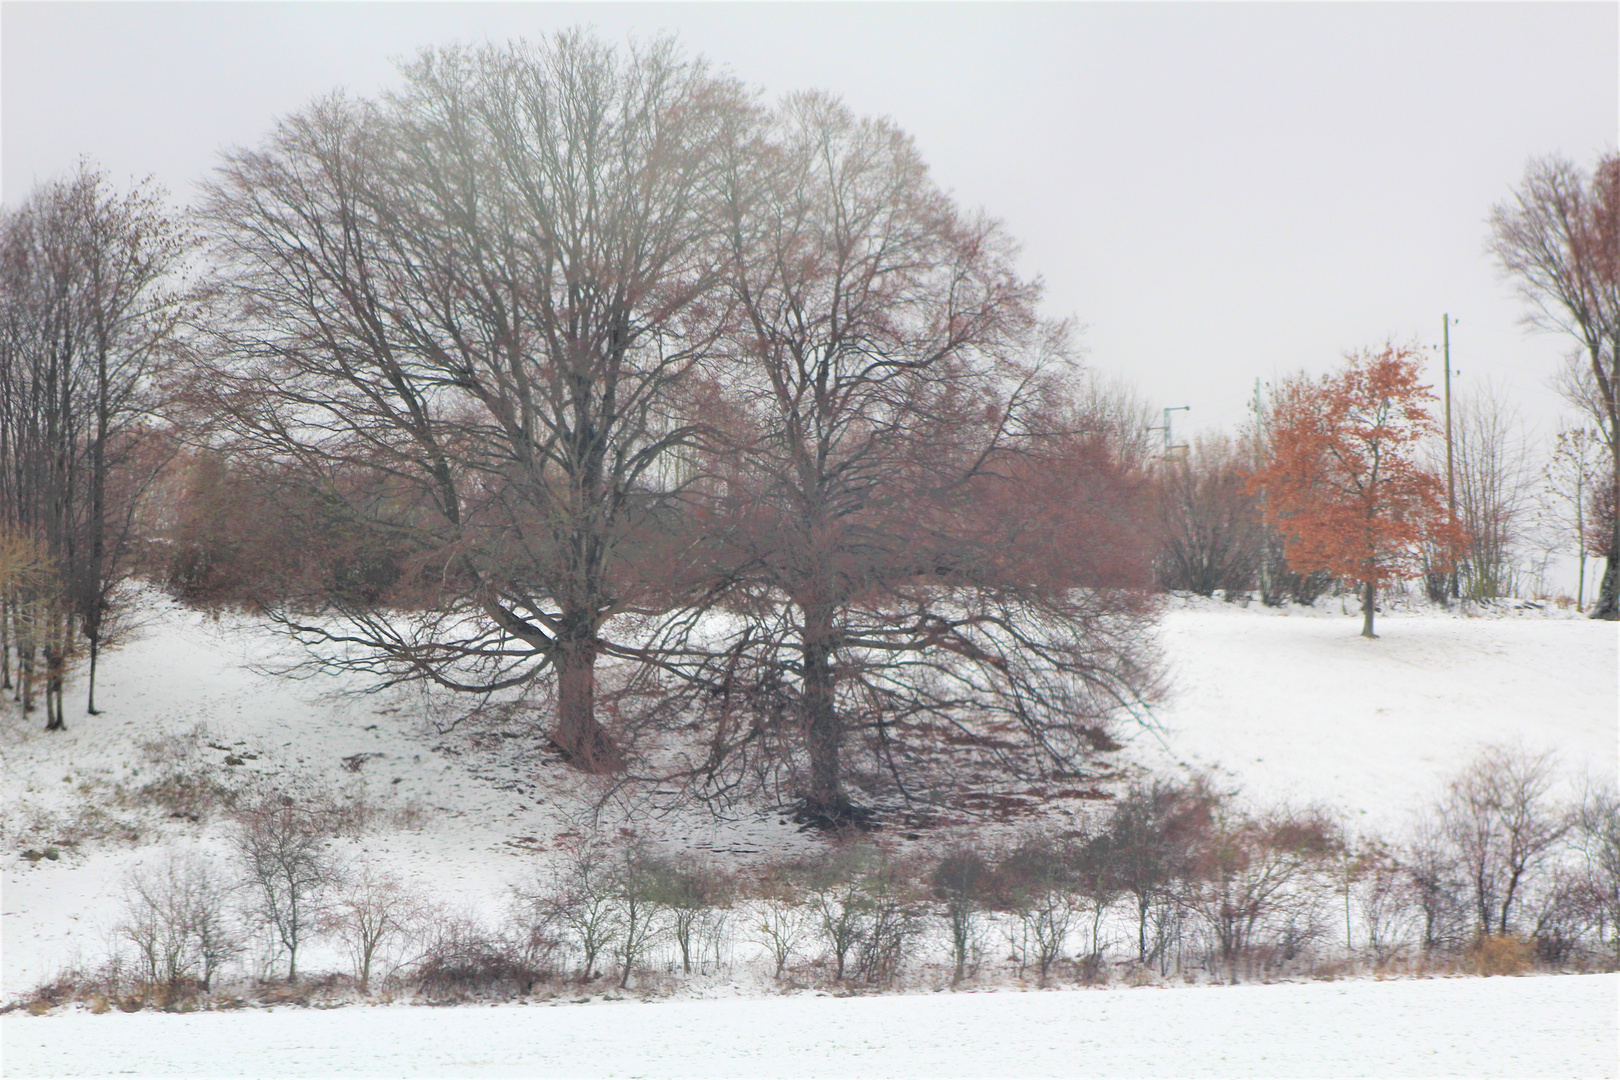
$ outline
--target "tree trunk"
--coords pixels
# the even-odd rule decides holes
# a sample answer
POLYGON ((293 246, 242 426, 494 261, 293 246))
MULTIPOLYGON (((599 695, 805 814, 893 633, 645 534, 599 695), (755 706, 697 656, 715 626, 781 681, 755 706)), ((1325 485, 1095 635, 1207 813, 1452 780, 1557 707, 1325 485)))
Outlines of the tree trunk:
POLYGON ((1589 618, 1612 621, 1620 619, 1620 572, 1617 572, 1617 558, 1612 554, 1606 559, 1606 566, 1599 593, 1590 610, 1589 618))
POLYGON ((557 675, 557 719, 552 738, 555 744, 574 766, 587 773, 604 774, 623 770, 625 763, 621 750, 599 723, 594 714, 594 668, 597 652, 595 642, 588 640, 563 640, 553 662, 557 675))
POLYGON ((1370 581, 1363 584, 1362 591, 1363 626, 1361 636, 1371 639, 1377 637, 1374 627, 1376 588, 1374 583, 1370 581))
POLYGON ((95 688, 99 649, 99 626, 96 631, 88 634, 89 646, 87 705, 87 714, 92 715, 100 715, 95 706, 95 688))
POLYGON ((810 773, 802 815, 806 821, 826 827, 840 827, 853 821, 853 807, 841 783, 841 757, 842 727, 837 713, 832 665, 834 647, 833 616, 831 604, 805 605, 805 620, 802 645, 803 699, 806 745, 810 762, 810 773))

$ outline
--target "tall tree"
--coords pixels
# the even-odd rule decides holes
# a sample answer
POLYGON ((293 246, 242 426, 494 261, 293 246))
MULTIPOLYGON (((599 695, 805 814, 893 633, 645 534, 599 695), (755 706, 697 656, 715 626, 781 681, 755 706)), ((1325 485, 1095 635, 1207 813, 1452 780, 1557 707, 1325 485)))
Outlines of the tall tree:
POLYGON ((1467 539, 1459 559, 1458 573, 1464 595, 1478 600, 1511 595, 1531 488, 1521 423, 1513 404, 1488 383, 1470 393, 1459 395, 1454 404, 1455 491, 1458 522, 1467 539))
POLYGON ((1561 428, 1556 434, 1550 459, 1544 467, 1543 511, 1551 518, 1556 531, 1573 540, 1577 556, 1578 580, 1576 602, 1577 611, 1585 611, 1584 592, 1587 574, 1586 562, 1591 539, 1589 526, 1594 519, 1594 493, 1602 490, 1608 469, 1596 449, 1601 437, 1589 427, 1561 428))
POLYGON ((1364 637, 1373 638, 1377 590, 1418 570, 1422 544, 1428 542, 1447 552, 1457 552, 1466 538, 1448 517, 1442 482, 1419 465, 1420 443, 1438 430, 1425 404, 1434 397, 1418 380, 1419 359, 1413 349, 1387 346, 1380 352, 1352 354, 1344 371, 1313 381, 1299 379, 1284 387, 1275 404, 1270 430, 1270 458, 1251 481, 1264 498, 1266 518, 1287 537, 1287 558, 1294 567, 1325 570, 1358 583, 1362 601, 1364 637))
POLYGON ((1153 693, 1153 666, 1144 593, 1149 571, 1138 534, 1151 512, 1142 481, 1115 457, 1111 434, 1066 410, 1067 331, 1036 318, 1037 287, 1015 275, 1010 242, 996 223, 961 214, 931 182, 911 140, 888 122, 859 119, 828 96, 791 97, 778 111, 768 138, 736 148, 728 176, 726 280, 738 317, 729 372, 733 451, 721 501, 732 515, 722 537, 726 608, 744 619, 709 707, 749 713, 746 723, 721 718, 712 744, 716 758, 779 750, 804 820, 835 827, 864 819, 847 781, 888 779, 909 798, 940 780, 921 765, 940 749, 979 750, 1019 772, 1075 766, 1112 713, 1153 693))
POLYGON ((45 640, 50 727, 62 727, 61 688, 74 634, 82 633, 90 648, 87 709, 94 714, 96 665, 112 593, 129 571, 132 516, 138 496, 152 477, 151 456, 137 452, 150 427, 154 365, 173 341, 183 294, 176 280, 190 244, 181 226, 165 207, 163 193, 149 182, 121 195, 110 187, 105 173, 83 163, 73 176, 43 185, 3 220, 3 272, 0 276, 0 460, 1 526, 42 543, 49 556, 61 607, 45 640))
POLYGON ((367 472, 384 482, 386 496, 349 509, 417 555, 410 592, 361 603, 335 596, 308 597, 288 625, 335 664, 482 693, 553 677, 557 704, 552 741, 586 771, 619 769, 623 754, 595 712, 598 657, 648 658, 604 628, 617 616, 661 611, 678 561, 660 556, 661 523, 685 480, 679 457, 697 437, 684 397, 707 392, 700 363, 724 316, 714 307, 719 219, 712 209, 719 143, 751 114, 737 85, 680 56, 669 39, 624 54, 575 31, 538 44, 429 51, 404 68, 405 87, 373 103, 331 98, 281 123, 264 149, 229 154, 204 208, 218 236, 229 316, 210 376, 230 389, 210 403, 241 451, 302 465, 308 481, 331 491, 335 475, 367 472))
MULTIPOLYGON (((1600 158, 1590 177, 1570 161, 1555 156, 1531 161, 1513 198, 1492 207, 1490 247, 1505 275, 1515 280, 1530 308, 1525 320, 1534 327, 1570 334, 1579 340, 1586 354, 1585 370, 1567 386, 1575 403, 1589 410, 1610 450, 1611 488, 1620 491, 1620 342, 1620 156, 1610 153, 1600 158)), ((1611 535, 1604 576, 1591 617, 1620 620, 1620 514, 1607 522, 1611 535)))

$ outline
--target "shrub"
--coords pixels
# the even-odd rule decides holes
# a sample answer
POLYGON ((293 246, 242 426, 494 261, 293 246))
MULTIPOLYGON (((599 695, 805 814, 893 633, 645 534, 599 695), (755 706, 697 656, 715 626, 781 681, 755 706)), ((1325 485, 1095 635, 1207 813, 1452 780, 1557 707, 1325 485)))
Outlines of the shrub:
POLYGON ((189 988, 207 992, 219 967, 241 950, 241 934, 227 915, 227 901, 231 887, 201 854, 170 852, 158 867, 134 869, 125 879, 124 914, 116 929, 119 936, 134 946, 143 981, 169 1001, 186 995, 189 988))
POLYGON ((419 902, 405 890, 397 878, 363 862, 347 885, 331 904, 321 928, 339 937, 349 953, 360 994, 368 994, 374 971, 381 965, 385 977, 398 967, 400 949, 426 933, 427 912, 419 902))
POLYGON ((1517 937, 1509 935, 1486 935, 1479 939, 1470 951, 1469 956, 1477 973, 1483 976, 1522 974, 1530 969, 1532 960, 1532 949, 1529 943, 1517 937))
POLYGON ((811 915, 790 869, 781 865, 772 865, 763 868, 753 882, 753 895, 750 905, 750 925, 756 942, 765 947, 774 963, 774 977, 780 981, 787 964, 810 931, 811 915))
POLYGON ((995 873, 995 893, 997 906, 1014 914, 1018 924, 1008 935, 1020 976, 1026 964, 1033 962, 1037 968, 1040 985, 1046 985, 1052 965, 1061 958, 1079 903, 1072 877, 1072 849, 1063 840, 1039 833, 1028 837, 999 861, 995 873))
POLYGON ((977 851, 970 848, 960 848, 941 858, 929 880, 932 896, 944 904, 944 919, 950 940, 953 966, 952 985, 959 985, 963 979, 970 961, 979 951, 982 934, 982 913, 989 897, 992 877, 991 868, 977 851))
POLYGON ((414 970, 413 980, 420 992, 431 998, 457 1000, 475 997, 501 997, 530 994, 536 985, 555 977, 552 960, 557 943, 531 924, 509 925, 504 933, 492 932, 476 919, 451 915, 440 915, 428 933, 426 945, 414 970))
POLYGON ((655 860, 647 868, 647 890, 652 901, 667 914, 670 932, 681 954, 683 973, 690 974, 694 955, 698 952, 706 932, 711 936, 719 929, 715 911, 729 903, 733 885, 725 875, 709 863, 689 857, 676 860, 655 860))
POLYGON ((582 981, 594 979, 599 958, 616 950, 622 933, 620 902, 615 894, 620 886, 610 850, 602 843, 584 842, 565 849, 561 861, 533 892, 519 893, 519 899, 534 925, 556 936, 580 957, 578 973, 582 981))

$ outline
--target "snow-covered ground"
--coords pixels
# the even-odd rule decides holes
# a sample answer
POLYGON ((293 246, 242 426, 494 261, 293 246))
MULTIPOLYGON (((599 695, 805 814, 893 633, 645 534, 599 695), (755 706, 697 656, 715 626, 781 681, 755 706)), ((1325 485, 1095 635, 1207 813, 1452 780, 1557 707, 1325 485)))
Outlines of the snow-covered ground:
POLYGON ((1367 827, 1395 831, 1431 799, 1478 748, 1488 744, 1521 745, 1532 753, 1551 751, 1568 783, 1584 775, 1613 781, 1620 766, 1620 627, 1555 609, 1471 607, 1474 614, 1461 615, 1424 608, 1391 611, 1376 620, 1377 641, 1359 637, 1360 616, 1341 614, 1338 602, 1325 597, 1313 608, 1241 608, 1216 600, 1173 601, 1161 627, 1174 694, 1161 713, 1164 739, 1139 734, 1132 741, 1140 761, 1158 764, 1163 757, 1212 771, 1258 801, 1317 802, 1347 812, 1367 827))
POLYGON ((988 1077, 1616 1076, 1618 975, 1554 977, 1334 982, 1289 985, 838 998, 802 995, 729 1000, 434 1009, 407 1006, 176 1015, 153 1013, 3 1018, 7 1077, 111 1075, 334 1076, 988 1077))
MULTIPOLYGON (((354 1072, 461 1075, 547 1072, 636 1075, 723 1072, 739 1074, 1043 1074, 1236 1075, 1516 1074, 1613 1075, 1616 978, 1606 976, 1025 994, 970 994, 841 1000, 806 997, 490 1009, 255 1010, 184 1017, 117 1014, 3 1018, 6 1075, 116 1072, 237 1074, 354 1072)), ((330 680, 289 681, 253 670, 286 655, 283 643, 250 621, 219 621, 158 602, 143 629, 104 662, 98 718, 70 708, 68 733, 49 736, 0 708, 3 991, 9 998, 71 963, 104 956, 125 872, 170 846, 218 846, 221 826, 152 812, 140 785, 162 776, 297 779, 370 804, 376 824, 353 848, 449 904, 494 911, 584 819, 597 791, 538 752, 534 731, 513 720, 443 734, 411 695, 339 695, 330 680), (28 862, 19 853, 55 844, 61 858, 28 862)), ((1560 612, 1517 609, 1464 616, 1423 609, 1388 611, 1373 642, 1334 601, 1280 611, 1199 600, 1170 600, 1162 626, 1173 690, 1151 732, 1128 733, 1126 759, 1151 770, 1207 770, 1253 799, 1320 803, 1343 810, 1362 828, 1398 831, 1484 743, 1508 743, 1556 753, 1563 776, 1614 780, 1620 760, 1620 629, 1560 612)), ((720 825, 700 815, 651 823, 669 847, 706 850, 734 860, 810 848, 816 843, 770 813, 720 825)))

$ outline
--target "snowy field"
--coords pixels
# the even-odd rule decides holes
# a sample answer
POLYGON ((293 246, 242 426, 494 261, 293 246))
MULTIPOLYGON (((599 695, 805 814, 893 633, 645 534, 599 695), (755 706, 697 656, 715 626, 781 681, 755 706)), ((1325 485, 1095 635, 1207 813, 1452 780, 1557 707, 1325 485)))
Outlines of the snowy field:
POLYGON ((1024 1077, 1294 1077, 1303 1076, 1616 1077, 1619 975, 1553 977, 1334 982, 1290 985, 839 998, 802 995, 734 1000, 434 1009, 408 1006, 177 1015, 153 1013, 3 1018, 6 1077, 114 1075, 305 1076, 1024 1077))
MULTIPOLYGON (((705 990, 722 999, 443 1009, 372 1007, 327 1011, 284 1008, 184 1016, 67 1013, 3 1018, 4 1075, 933 1075, 1616 1075, 1616 979, 1613 975, 854 998, 743 996, 720 985, 705 990)), ((105 659, 98 718, 70 710, 67 734, 50 736, 0 710, 3 781, 3 992, 8 999, 77 960, 92 966, 107 948, 125 871, 170 846, 218 847, 221 824, 165 818, 127 799, 147 779, 176 772, 307 781, 368 800, 380 821, 354 848, 440 900, 494 910, 581 821, 592 792, 534 750, 532 734, 436 729, 411 697, 337 695, 332 682, 279 680, 247 666, 274 662, 283 646, 260 627, 160 606, 130 643, 105 659), (21 850, 72 835, 57 861, 25 862, 21 850)), ((1358 637, 1359 620, 1325 599, 1318 608, 1278 611, 1206 601, 1170 601, 1162 635, 1173 688, 1153 732, 1128 732, 1121 765, 1160 771, 1205 771, 1257 801, 1317 802, 1344 811, 1356 827, 1397 832, 1484 743, 1554 751, 1567 785, 1583 776, 1614 781, 1620 756, 1620 629, 1560 612, 1517 609, 1468 617, 1426 610, 1387 612, 1374 642, 1358 637)), ((700 817, 663 821, 661 843, 737 860, 808 850, 816 843, 771 813, 721 825, 700 817)), ((311 952, 309 969, 338 963, 311 952)))
POLYGON ((1509 607, 1465 617, 1426 609, 1388 612, 1377 619, 1377 641, 1359 637, 1360 616, 1340 614, 1338 602, 1324 597, 1315 608, 1243 609, 1217 601, 1182 602, 1168 612, 1161 628, 1174 694, 1162 712, 1164 743, 1146 735, 1132 739, 1140 760, 1158 765, 1156 753, 1225 778, 1255 800, 1322 804, 1344 811, 1367 827, 1397 832, 1483 744, 1521 745, 1532 754, 1551 750, 1568 782, 1585 775, 1613 780, 1620 765, 1620 627, 1553 610, 1509 607))

